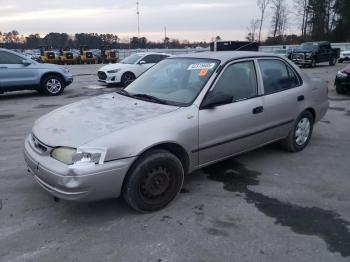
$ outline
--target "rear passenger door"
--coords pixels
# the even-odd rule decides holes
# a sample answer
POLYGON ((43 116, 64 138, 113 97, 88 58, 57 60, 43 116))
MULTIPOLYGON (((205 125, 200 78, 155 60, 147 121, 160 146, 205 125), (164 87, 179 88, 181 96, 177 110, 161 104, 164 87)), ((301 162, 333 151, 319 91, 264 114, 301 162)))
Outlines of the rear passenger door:
POLYGON ((298 74, 289 64, 282 60, 266 58, 258 60, 260 75, 263 83, 264 95, 262 95, 264 107, 264 125, 266 142, 286 137, 290 130, 294 121, 301 112, 302 108, 304 108, 305 92, 305 88, 302 84, 302 79, 298 74))
POLYGON ((256 66, 254 60, 249 60, 232 63, 226 66, 219 78, 210 92, 212 96, 223 94, 233 96, 233 102, 210 109, 199 109, 199 148, 194 152, 198 152, 199 162, 200 166, 207 164, 256 147, 262 143, 259 131, 263 122, 263 103, 262 98, 259 94, 258 84, 256 72, 256 66))
POLYGON ((5 87, 25 86, 32 85, 36 84, 36 74, 37 70, 32 65, 24 66, 23 63, 24 58, 21 57, 6 51, 0 51, 0 86, 5 87))

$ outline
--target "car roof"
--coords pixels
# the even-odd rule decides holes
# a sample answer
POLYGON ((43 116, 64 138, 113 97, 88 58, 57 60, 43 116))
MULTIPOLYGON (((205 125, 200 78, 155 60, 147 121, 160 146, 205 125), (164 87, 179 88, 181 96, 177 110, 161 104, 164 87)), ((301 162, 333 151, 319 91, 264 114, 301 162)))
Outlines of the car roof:
POLYGON ((190 53, 190 54, 183 55, 179 55, 176 57, 191 58, 195 58, 210 59, 219 60, 223 62, 229 61, 232 60, 256 57, 273 57, 280 58, 280 56, 270 53, 259 52, 251 51, 226 51, 212 52, 207 51, 207 52, 190 53))
POLYGON ((136 54, 141 56, 150 55, 162 55, 171 56, 173 55, 165 53, 153 52, 137 52, 136 54))

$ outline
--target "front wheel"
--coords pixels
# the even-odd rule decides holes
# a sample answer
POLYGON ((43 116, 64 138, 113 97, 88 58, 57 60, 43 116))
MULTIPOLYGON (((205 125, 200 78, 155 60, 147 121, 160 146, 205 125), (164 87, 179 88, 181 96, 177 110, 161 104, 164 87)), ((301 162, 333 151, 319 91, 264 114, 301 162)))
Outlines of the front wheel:
POLYGON ((178 194, 182 186, 184 178, 184 170, 181 162, 176 156, 167 151, 166 150, 152 150, 140 157, 129 171, 123 186, 123 196, 126 202, 134 209, 140 212, 150 212, 162 209, 170 203, 178 194))
POLYGON ((289 133, 288 137, 281 141, 281 146, 286 150, 290 152, 298 152, 303 150, 308 144, 311 138, 313 130, 314 117, 313 116, 309 111, 304 111, 298 118, 295 122, 292 128, 289 133))
POLYGON ((124 73, 121 78, 121 83, 123 87, 127 87, 130 84, 136 79, 135 75, 129 72, 125 73, 124 73))
POLYGON ((41 89, 46 95, 52 96, 56 96, 60 95, 64 91, 65 85, 63 80, 61 77, 54 75, 48 75, 42 80, 41 89))
POLYGON ((315 68, 316 66, 316 60, 314 59, 312 59, 311 66, 310 64, 311 68, 315 68))

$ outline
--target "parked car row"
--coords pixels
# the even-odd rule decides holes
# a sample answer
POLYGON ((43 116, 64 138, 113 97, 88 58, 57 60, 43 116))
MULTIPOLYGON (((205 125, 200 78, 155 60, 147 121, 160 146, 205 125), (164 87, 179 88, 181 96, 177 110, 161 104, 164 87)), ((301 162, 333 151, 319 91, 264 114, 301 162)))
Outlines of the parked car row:
POLYGON ((37 183, 45 190, 57 198, 76 201, 88 201, 111 198, 122 196, 131 207, 140 212, 152 212, 163 208, 173 201, 180 191, 184 180, 184 175, 211 164, 270 143, 279 142, 284 149, 293 152, 302 151, 308 144, 312 135, 313 127, 325 114, 328 108, 327 85, 321 81, 306 77, 302 71, 290 61, 280 56, 262 53, 242 52, 206 52, 165 58, 158 54, 159 63, 147 63, 149 54, 137 54, 111 68, 106 68, 102 72, 126 70, 122 66, 136 68, 147 64, 150 68, 127 86, 113 94, 107 94, 78 102, 58 109, 38 119, 24 143, 25 158, 29 171, 37 183))

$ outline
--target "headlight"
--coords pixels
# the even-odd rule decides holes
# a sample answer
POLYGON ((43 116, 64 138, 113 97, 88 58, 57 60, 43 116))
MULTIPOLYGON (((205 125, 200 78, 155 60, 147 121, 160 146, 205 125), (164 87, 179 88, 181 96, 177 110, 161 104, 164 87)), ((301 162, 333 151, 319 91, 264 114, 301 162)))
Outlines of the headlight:
POLYGON ((90 167, 94 166, 98 164, 103 164, 106 153, 106 148, 97 148, 85 147, 81 147, 77 149, 62 147, 52 150, 51 155, 53 158, 65 164, 75 168, 80 167, 90 167))
POLYGON ((62 69, 64 70, 64 72, 68 74, 69 73, 70 73, 69 69, 67 68, 62 69))
POLYGON ((106 72, 111 74, 112 73, 116 73, 120 71, 122 69, 116 69, 112 70, 106 72))
POLYGON ((337 77, 342 78, 346 78, 348 75, 344 72, 340 71, 337 73, 337 77))
POLYGON ((52 150, 51 155, 51 157, 67 165, 69 165, 73 164, 73 156, 75 155, 76 151, 76 149, 63 147, 59 147, 61 148, 56 148, 52 150))

